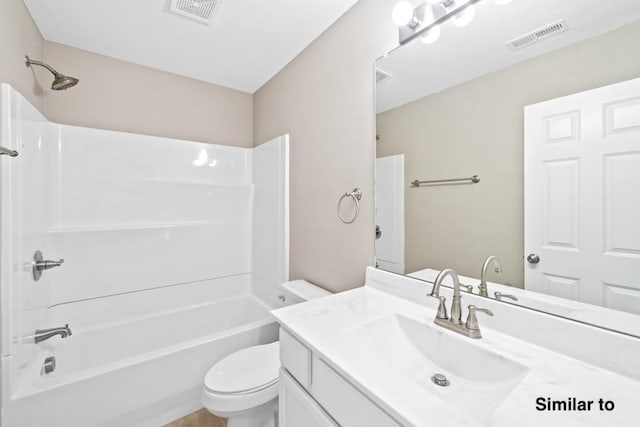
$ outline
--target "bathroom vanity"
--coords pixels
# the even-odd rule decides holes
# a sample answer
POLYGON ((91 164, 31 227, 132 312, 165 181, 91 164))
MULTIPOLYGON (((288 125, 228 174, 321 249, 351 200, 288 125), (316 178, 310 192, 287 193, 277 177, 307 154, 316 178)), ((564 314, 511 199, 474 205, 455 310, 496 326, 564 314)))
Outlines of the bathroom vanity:
MULTIPOLYGON (((634 425, 640 417, 637 398, 640 393, 640 339, 520 307, 516 307, 462 293, 463 321, 471 304, 492 310, 494 317, 479 316, 482 339, 471 339, 434 324, 438 300, 429 296, 431 285, 422 281, 369 268, 365 287, 272 312, 280 324, 280 425, 284 427, 307 426, 487 426, 528 426, 551 425, 573 426, 634 425)), ((441 294, 451 299, 451 290, 443 288, 441 294)))

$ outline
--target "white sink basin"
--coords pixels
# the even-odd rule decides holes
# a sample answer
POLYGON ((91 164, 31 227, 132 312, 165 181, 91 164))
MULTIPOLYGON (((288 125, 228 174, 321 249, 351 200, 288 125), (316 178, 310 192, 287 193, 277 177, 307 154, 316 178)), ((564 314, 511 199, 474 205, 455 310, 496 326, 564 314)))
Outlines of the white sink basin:
POLYGON ((473 417, 483 419, 488 417, 505 399, 526 374, 528 369, 519 363, 479 346, 477 341, 449 331, 426 320, 422 323, 399 315, 390 315, 360 325, 345 332, 343 338, 346 345, 352 345, 371 354, 367 359, 380 364, 379 368, 410 381, 431 394, 473 417), (442 374, 449 380, 449 386, 437 386, 431 379, 436 374, 442 374))

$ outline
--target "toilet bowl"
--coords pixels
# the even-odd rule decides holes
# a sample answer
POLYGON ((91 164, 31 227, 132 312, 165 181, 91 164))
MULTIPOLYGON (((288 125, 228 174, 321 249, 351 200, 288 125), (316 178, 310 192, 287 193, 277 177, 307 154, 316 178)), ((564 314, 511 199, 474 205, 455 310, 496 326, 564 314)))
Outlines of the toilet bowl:
POLYGON ((279 364, 279 342, 245 348, 228 356, 217 363, 210 369, 205 377, 203 395, 203 404, 208 411, 218 416, 229 419, 227 427, 275 427, 275 420, 277 405, 279 364))
MULTIPOLYGON (((228 427, 277 427, 279 359, 279 341, 268 344, 248 347, 231 354, 214 365, 205 375, 202 397, 203 406, 212 414, 228 419, 228 427)), ((325 296, 331 293, 303 280, 298 280, 281 284, 291 301, 300 302, 325 296)))

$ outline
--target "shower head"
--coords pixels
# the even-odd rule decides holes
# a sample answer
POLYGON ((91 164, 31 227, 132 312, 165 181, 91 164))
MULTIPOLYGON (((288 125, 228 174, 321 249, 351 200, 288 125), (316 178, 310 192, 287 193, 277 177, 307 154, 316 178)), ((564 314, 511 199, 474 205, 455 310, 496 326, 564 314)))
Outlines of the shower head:
POLYGON ((51 86, 53 90, 65 90, 76 85, 79 81, 79 79, 73 77, 67 76, 60 74, 56 74, 51 86))
POLYGON ((54 80, 52 83, 51 88, 54 90, 65 90, 76 85, 79 81, 79 79, 61 74, 47 64, 40 61, 32 60, 26 54, 26 66, 29 67, 32 65, 37 65, 45 68, 49 71, 54 75, 54 80))

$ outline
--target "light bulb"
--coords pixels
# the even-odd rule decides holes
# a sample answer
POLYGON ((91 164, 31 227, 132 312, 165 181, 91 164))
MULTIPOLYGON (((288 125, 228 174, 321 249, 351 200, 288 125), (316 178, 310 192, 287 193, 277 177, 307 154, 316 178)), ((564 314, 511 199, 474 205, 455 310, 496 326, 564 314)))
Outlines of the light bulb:
MULTIPOLYGON (((440 36, 441 30, 438 24, 423 34, 420 38, 423 43, 427 44, 431 44, 438 40, 440 36)), ((427 25, 431 25, 435 20, 434 7, 438 7, 436 6, 429 5, 424 9, 424 13, 423 22, 427 25)))
POLYGON ((512 2, 512 0, 494 0, 496 4, 501 5, 505 5, 512 2))
POLYGON ((452 22, 455 26, 462 27, 467 25, 474 19, 475 15, 475 9, 473 5, 469 5, 466 9, 452 17, 452 22))
POLYGON ((401 1, 394 6, 392 13, 392 19, 395 24, 399 26, 403 26, 409 24, 413 20, 414 16, 414 9, 412 4, 408 1, 401 1))
POLYGON ((434 43, 439 39, 441 32, 440 26, 436 25, 420 37, 421 41, 426 44, 430 44, 434 43))

